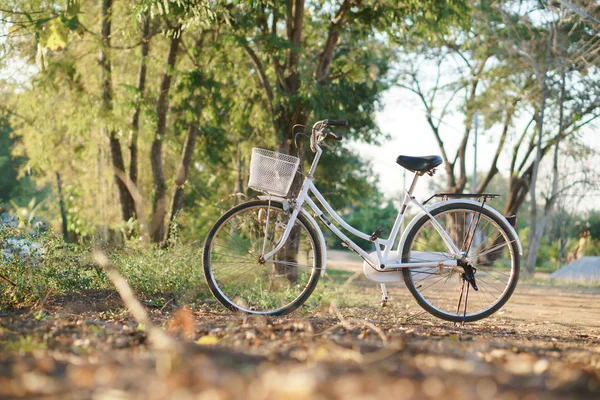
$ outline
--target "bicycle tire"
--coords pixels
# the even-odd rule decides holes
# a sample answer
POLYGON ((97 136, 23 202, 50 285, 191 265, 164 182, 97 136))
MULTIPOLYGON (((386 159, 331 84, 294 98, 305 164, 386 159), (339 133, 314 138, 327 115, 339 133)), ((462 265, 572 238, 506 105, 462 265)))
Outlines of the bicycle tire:
MULTIPOLYGON (((461 305, 466 286, 465 275, 450 267, 403 268, 403 277, 407 288, 421 307, 434 316, 452 322, 472 322, 486 318, 499 310, 510 298, 517 284, 520 270, 520 260, 516 238, 508 227, 506 222, 482 206, 469 203, 454 203, 439 207, 430 213, 444 228, 444 221, 448 224, 453 232, 455 242, 460 242, 460 234, 470 230, 471 224, 467 229, 467 215, 471 215, 471 221, 476 221, 475 226, 480 226, 481 232, 474 228, 471 243, 477 235, 482 242, 474 249, 466 249, 475 269, 474 275, 479 285, 479 291, 475 291, 473 287, 467 289, 470 294, 476 293, 476 305, 461 305), (482 231, 489 226, 491 231, 496 230, 500 236, 490 239, 491 233, 484 237, 482 231), (462 292, 454 291, 449 285, 456 281, 457 276, 462 292), (425 293, 429 288, 438 283, 445 286, 437 288, 438 292, 425 293), (500 256, 511 259, 508 268, 502 264, 507 262, 506 258, 500 260, 500 256), (451 301, 456 301, 456 311, 450 308, 451 301), (500 294, 490 302, 490 297, 496 292, 500 294), (479 225, 482 220, 488 225, 479 225), (444 294, 452 298, 443 299, 444 294), (499 262, 496 266, 487 264, 499 262), (459 218, 461 211, 465 216, 459 218), (476 217, 480 212, 482 217, 476 217), (504 287, 499 288, 502 283, 504 287)), ((402 262, 407 263, 412 259, 416 261, 427 261, 438 260, 444 253, 445 246, 440 235, 433 227, 428 215, 423 215, 411 229, 406 238, 402 252, 402 262), (433 245, 432 250, 423 251, 426 247, 433 245), (440 241, 434 245, 428 239, 440 241)), ((469 241, 464 237, 463 244, 469 241)))
MULTIPOLYGON (((279 316, 291 313, 304 303, 313 292, 318 282, 322 266, 321 242, 314 228, 303 214, 299 213, 295 223, 306 235, 307 243, 298 243, 298 247, 307 245, 311 248, 305 248, 307 265, 295 264, 296 274, 303 280, 294 287, 288 272, 282 275, 278 269, 289 267, 294 262, 275 260, 269 262, 275 265, 271 269, 268 262, 260 262, 256 253, 261 241, 246 243, 254 233, 259 233, 261 210, 265 211, 270 216, 268 224, 263 212, 264 223, 266 227, 268 242, 274 249, 277 234, 282 232, 285 217, 289 218, 292 212, 285 212, 282 202, 257 200, 244 203, 232 208, 219 218, 207 235, 203 253, 203 268, 208 287, 217 300, 229 310, 255 314, 279 316), (231 230, 235 223, 228 224, 236 219, 241 221, 235 232, 237 239, 228 233, 228 242, 233 242, 247 253, 239 252, 236 255, 246 257, 244 262, 237 261, 235 253, 220 255, 214 250, 218 241, 222 241, 220 233, 228 225, 231 230), (220 271, 221 267, 230 268, 235 275, 234 282, 241 273, 253 275, 255 282, 250 285, 240 279, 239 292, 234 298, 230 292, 235 293, 235 289, 227 286, 224 274, 220 271), (260 274, 269 279, 269 289, 263 289, 262 282, 258 278, 260 274), (261 306, 262 302, 273 303, 278 299, 284 301, 285 305, 261 306), (273 289, 284 285, 290 294, 275 293, 273 289), (306 271, 301 273, 296 272, 301 266, 306 267, 306 271), (215 262, 221 256, 221 266, 217 266, 215 262), (287 279, 290 283, 287 287, 283 278, 287 279), (254 217, 258 225, 252 226, 254 217), (223 257, 228 258, 233 261, 224 261, 223 257), (275 224, 271 232, 271 221, 275 224), (247 215, 247 220, 239 219, 247 215), (272 218, 271 211, 276 211, 272 218), (246 232, 246 236, 239 236, 246 232), (312 250, 312 257, 308 256, 312 250), (231 265, 237 263, 242 266, 231 265), (269 239, 272 233, 273 239, 269 239), (243 249, 248 246, 252 248, 243 249)), ((292 246, 291 234, 283 247, 292 246)), ((263 231, 263 237, 256 239, 265 240, 263 231)), ((283 249, 275 255, 282 253, 283 249)))

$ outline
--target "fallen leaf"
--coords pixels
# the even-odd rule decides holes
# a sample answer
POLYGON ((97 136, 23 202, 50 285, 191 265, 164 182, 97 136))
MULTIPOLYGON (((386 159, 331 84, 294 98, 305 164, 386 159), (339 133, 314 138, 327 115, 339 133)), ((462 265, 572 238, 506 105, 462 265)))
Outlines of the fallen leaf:
POLYGON ((214 336, 207 335, 199 338, 196 342, 197 344, 202 345, 210 346, 212 345, 216 345, 220 340, 218 337, 214 336))

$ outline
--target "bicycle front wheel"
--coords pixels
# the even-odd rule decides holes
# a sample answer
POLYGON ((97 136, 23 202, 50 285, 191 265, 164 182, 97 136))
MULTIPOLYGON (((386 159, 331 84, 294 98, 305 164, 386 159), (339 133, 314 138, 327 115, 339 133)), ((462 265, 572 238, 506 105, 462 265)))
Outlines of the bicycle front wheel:
MULTIPOLYGON (((440 224, 464 256, 457 267, 444 266, 407 268, 403 269, 403 276, 408 289, 422 307, 431 314, 445 320, 456 322, 470 322, 486 318, 501 308, 511 296, 517 284, 520 267, 517 239, 507 227, 505 222, 488 210, 480 206, 468 203, 454 203, 437 208, 431 212, 432 217, 440 224), (470 283, 471 275, 475 282, 475 286, 470 283)), ((413 227, 408 234, 403 249, 402 262, 436 262, 452 258, 447 247, 428 215, 424 215, 413 227)))
POLYGON ((321 249, 319 239, 312 226, 303 215, 299 214, 283 247, 269 260, 263 260, 263 256, 275 248, 279 243, 291 217, 291 211, 286 211, 281 203, 272 201, 251 201, 234 207, 222 216, 208 234, 204 249, 203 260, 205 277, 212 293, 224 306, 233 311, 277 316, 292 312, 302 304, 312 293, 319 279, 321 267, 321 249))

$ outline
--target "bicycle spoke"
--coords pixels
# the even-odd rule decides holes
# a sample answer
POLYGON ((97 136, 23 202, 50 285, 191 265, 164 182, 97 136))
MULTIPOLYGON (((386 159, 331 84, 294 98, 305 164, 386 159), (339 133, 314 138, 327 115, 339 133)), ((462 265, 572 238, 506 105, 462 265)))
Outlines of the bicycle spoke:
POLYGON ((512 241, 510 242, 506 241, 501 244, 499 244, 482 252, 478 254, 478 257, 481 257, 486 255, 490 253, 500 249, 510 244, 515 242, 516 241, 512 241))
POLYGON ((273 260, 268 260, 265 262, 281 265, 292 268, 297 268, 299 267, 307 269, 311 269, 314 267, 310 265, 301 264, 294 262, 285 261, 273 260))
POLYGON ((422 291, 422 292, 426 290, 439 282, 445 278, 446 277, 443 277, 439 279, 434 282, 428 286, 420 290, 422 291))
POLYGON ((478 280, 478 282, 483 282, 489 287, 493 288, 499 292, 501 293, 505 290, 498 288, 481 277, 479 277, 478 280))
POLYGON ((248 312, 274 313, 279 312, 297 301, 303 295, 311 292, 318 279, 319 274, 311 273, 316 268, 320 269, 320 261, 315 257, 316 241, 317 237, 309 232, 304 224, 297 217, 286 241, 280 244, 285 228, 289 222, 289 215, 284 212, 280 203, 272 202, 270 207, 264 203, 254 202, 240 205, 229 212, 230 216, 220 222, 210 241, 209 256, 205 256, 205 263, 210 263, 210 272, 207 276, 211 290, 223 304, 248 312), (260 256, 271 251, 277 246, 281 246, 273 259, 260 263, 260 256))
POLYGON ((403 257, 403 262, 436 262, 447 259, 456 261, 462 268, 449 268, 441 270, 434 268, 417 269, 404 273, 405 280, 411 292, 425 309, 437 316, 456 322, 481 319, 495 311, 506 301, 514 286, 518 271, 515 272, 515 260, 514 247, 516 241, 497 218, 493 216, 482 207, 468 204, 463 208, 449 204, 444 211, 433 211, 432 215, 454 243, 457 244, 466 257, 459 259, 448 251, 444 240, 427 216, 422 217, 425 222, 417 223, 410 233, 406 245, 410 247, 403 257), (478 291, 468 291, 472 284, 465 279, 467 273, 473 274, 478 285, 478 291))

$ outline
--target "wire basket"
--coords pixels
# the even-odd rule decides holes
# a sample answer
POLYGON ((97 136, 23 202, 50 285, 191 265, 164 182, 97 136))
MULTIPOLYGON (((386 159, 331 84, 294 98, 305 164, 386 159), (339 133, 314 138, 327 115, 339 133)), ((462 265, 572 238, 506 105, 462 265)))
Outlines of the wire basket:
POLYGON ((258 148, 253 148, 250 166, 250 174, 248 186, 253 189, 258 191, 262 191, 272 195, 281 196, 286 196, 292 184, 299 165, 299 158, 285 154, 258 148))

